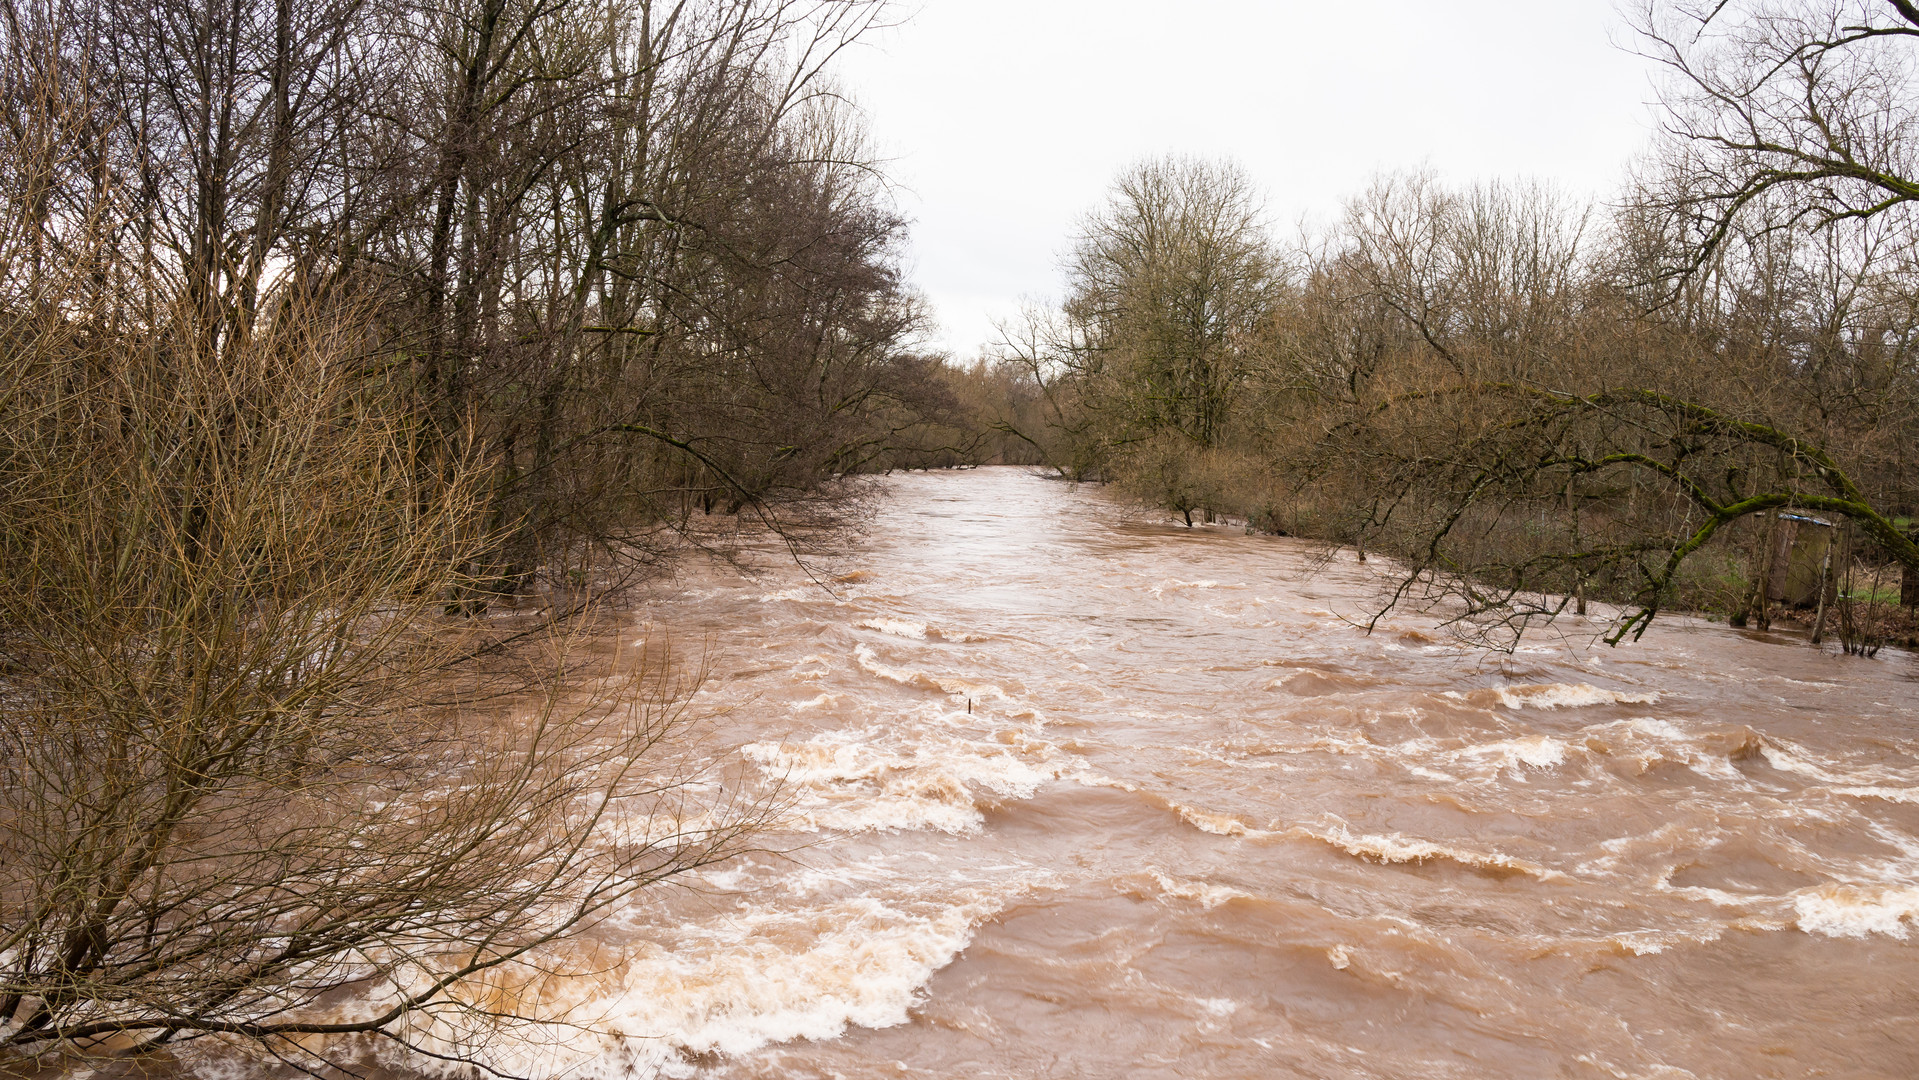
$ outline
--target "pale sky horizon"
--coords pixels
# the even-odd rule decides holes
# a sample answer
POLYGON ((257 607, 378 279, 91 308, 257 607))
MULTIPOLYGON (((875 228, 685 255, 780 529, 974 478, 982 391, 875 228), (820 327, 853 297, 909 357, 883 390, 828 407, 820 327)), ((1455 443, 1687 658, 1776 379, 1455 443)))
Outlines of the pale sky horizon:
POLYGON ((908 269, 939 321, 931 344, 967 360, 992 336, 992 320, 1013 315, 1022 296, 1044 301, 1059 293, 1058 262, 1079 217, 1095 206, 1120 168, 1143 157, 1171 153, 1237 160, 1266 192, 1268 216, 1283 232, 1302 220, 1329 220, 1378 173, 1424 167, 1454 182, 1537 177, 1586 197, 1610 197, 1655 130, 1649 62, 1616 45, 1631 38, 1612 0, 1458 0, 1441 4, 1383 0, 1368 5, 1204 0, 1175 4, 1117 0, 902 0, 900 25, 873 35, 844 55, 837 78, 862 106, 912 229, 908 269))

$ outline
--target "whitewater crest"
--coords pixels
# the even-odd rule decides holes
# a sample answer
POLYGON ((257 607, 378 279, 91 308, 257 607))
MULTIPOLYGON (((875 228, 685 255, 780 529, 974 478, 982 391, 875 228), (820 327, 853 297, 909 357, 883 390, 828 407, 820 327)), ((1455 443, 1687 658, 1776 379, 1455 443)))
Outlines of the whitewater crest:
MULTIPOLYGON (((519 1016, 476 1032, 424 1020, 408 1035, 430 1053, 467 1055, 499 1073, 542 1079, 691 1076, 706 1055, 746 1053, 774 1043, 839 1037, 848 1027, 883 1028, 905 1023, 927 980, 968 946, 978 926, 1003 908, 1008 892, 969 887, 940 899, 855 897, 798 909, 748 907, 720 921, 684 926, 669 944, 633 941, 616 950, 584 943, 536 958, 534 967, 514 968, 494 981, 486 1008, 519 1016)), ((411 1073, 435 1068, 410 1053, 393 1052, 388 1065, 411 1073)), ((446 1064, 445 1075, 465 1075, 465 1069, 446 1064)))
POLYGON ((1530 769, 1550 769, 1564 763, 1566 759, 1567 745, 1561 740, 1546 735, 1536 735, 1528 737, 1468 747, 1457 752, 1459 756, 1469 758, 1492 759, 1500 770, 1524 767, 1530 769))
POLYGON ((1317 841, 1359 858, 1386 864, 1423 864, 1431 862, 1447 862, 1472 870, 1497 875, 1525 875, 1541 881, 1569 881, 1567 874, 1496 851, 1486 852, 1397 834, 1357 833, 1342 821, 1327 827, 1298 826, 1285 831, 1286 836, 1317 841))
POLYGON ((877 651, 868 645, 860 644, 854 651, 855 660, 861 669, 879 678, 907 687, 931 691, 955 697, 964 697, 979 700, 989 699, 1011 702, 1012 698, 998 685, 980 682, 953 675, 931 672, 923 669, 893 666, 881 660, 877 651))
POLYGON ((925 622, 910 619, 876 616, 855 622, 857 627, 908 640, 953 643, 979 643, 991 640, 991 636, 932 625, 925 622))
POLYGON ((1841 786, 1830 789, 1836 794, 1865 799, 1874 799, 1898 803, 1919 803, 1919 787, 1873 786, 1841 786))
MULTIPOLYGON (((1306 840, 1329 846, 1357 858, 1384 864, 1423 864, 1440 861, 1495 876, 1524 875, 1542 881, 1565 881, 1571 879, 1562 872, 1497 851, 1483 851, 1392 833, 1359 832, 1338 818, 1318 825, 1297 825, 1282 828, 1279 822, 1265 828, 1254 827, 1234 815, 1204 810, 1177 801, 1148 796, 1174 812, 1181 821, 1202 832, 1218 836, 1261 841, 1284 840, 1306 840)), ((1118 782, 1107 780, 1101 786, 1124 787, 1118 782)))
POLYGON ((1514 710, 1525 709, 1548 710, 1629 704, 1656 704, 1661 696, 1654 691, 1634 692, 1603 689, 1587 683, 1552 683, 1548 684, 1521 684, 1466 691, 1444 691, 1443 697, 1484 707, 1496 705, 1514 710))
POLYGON ((1149 872, 1161 895, 1176 900, 1198 903, 1203 910, 1212 910, 1233 901, 1256 900, 1255 894, 1234 887, 1175 877, 1155 868, 1149 872))
POLYGON ((878 617, 858 621, 857 626, 893 636, 913 640, 927 640, 930 629, 926 623, 909 620, 878 617))
POLYGON ((906 745, 875 728, 824 733, 799 743, 752 743, 741 747, 740 754, 781 785, 789 796, 784 826, 807 831, 830 829, 851 833, 893 830, 929 830, 953 834, 975 833, 984 823, 979 792, 1010 799, 1031 799, 1041 784, 1062 775, 1056 748, 1043 740, 1013 737, 1005 742, 981 743, 947 734, 929 735, 906 745))
POLYGON ((1880 934, 1906 941, 1915 923, 1919 925, 1919 886, 1829 884, 1796 894, 1792 899, 1797 925, 1803 931, 1831 937, 1862 938, 1872 934, 1880 934))
POLYGON ((1219 588, 1220 582, 1208 579, 1188 581, 1168 577, 1154 585, 1150 593, 1157 599, 1163 598, 1166 593, 1188 590, 1209 590, 1219 588))

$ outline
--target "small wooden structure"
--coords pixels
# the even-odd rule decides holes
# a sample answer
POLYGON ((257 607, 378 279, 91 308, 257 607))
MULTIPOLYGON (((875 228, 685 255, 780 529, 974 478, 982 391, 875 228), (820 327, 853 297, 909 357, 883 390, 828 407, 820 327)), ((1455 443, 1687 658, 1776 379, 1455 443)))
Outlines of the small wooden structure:
POLYGON ((1767 599, 1795 607, 1812 607, 1820 600, 1830 562, 1835 529, 1832 522, 1804 514, 1782 511, 1777 514, 1771 564, 1768 575, 1767 599))

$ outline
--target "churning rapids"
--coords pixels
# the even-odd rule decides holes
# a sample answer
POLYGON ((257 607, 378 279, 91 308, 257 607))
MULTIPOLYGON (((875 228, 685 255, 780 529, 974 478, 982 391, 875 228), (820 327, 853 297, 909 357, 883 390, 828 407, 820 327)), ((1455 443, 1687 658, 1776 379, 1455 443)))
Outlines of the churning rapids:
POLYGON ((892 477, 871 529, 828 593, 791 566, 754 578, 696 573, 629 632, 711 643, 714 677, 698 701, 724 709, 715 737, 739 770, 786 785, 784 856, 747 856, 602 932, 609 959, 566 990, 580 1017, 630 1038, 583 1034, 501 1067, 552 1072, 749 1078, 1170 1077, 1901 1077, 1919 1067, 1919 664, 1905 653, 1852 661, 1782 639, 1669 618, 1636 645, 1606 649, 1583 622, 1539 635, 1510 657, 1450 645, 1424 615, 1398 614, 1369 636, 1339 617, 1366 613, 1381 580, 1347 554, 1326 563, 1297 541, 1144 523, 1103 498, 1017 469, 892 477))

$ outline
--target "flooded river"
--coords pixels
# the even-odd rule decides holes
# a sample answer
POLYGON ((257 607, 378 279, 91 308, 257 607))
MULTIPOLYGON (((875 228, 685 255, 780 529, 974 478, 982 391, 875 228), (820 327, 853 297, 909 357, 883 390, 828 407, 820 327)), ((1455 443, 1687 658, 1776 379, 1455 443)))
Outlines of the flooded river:
POLYGON ((1608 649, 1577 619, 1506 657, 1459 649, 1410 612, 1368 636, 1340 617, 1364 614, 1378 587, 1377 563, 1322 562, 1301 542, 1141 521, 1103 496, 1010 468, 891 478, 870 530, 828 593, 789 565, 750 579, 697 571, 633 625, 634 638, 710 639, 714 676, 699 702, 725 711, 714 733, 744 775, 785 782, 786 828, 759 854, 707 874, 609 931, 618 959, 572 987, 578 1018, 629 1038, 581 1034, 519 1068, 738 1078, 1181 1077, 1905 1077, 1919 1072, 1919 666, 1903 652, 1856 661, 1788 640, 1672 618, 1635 645, 1608 649))

